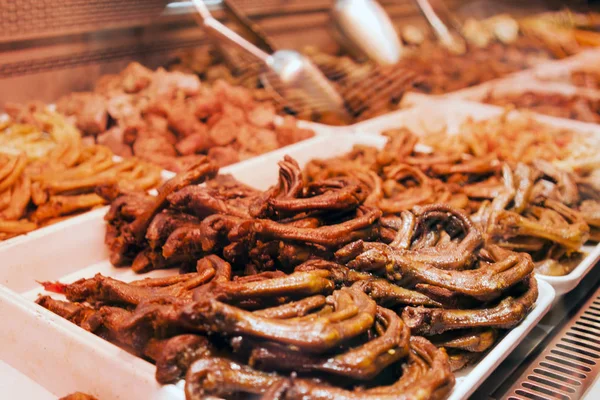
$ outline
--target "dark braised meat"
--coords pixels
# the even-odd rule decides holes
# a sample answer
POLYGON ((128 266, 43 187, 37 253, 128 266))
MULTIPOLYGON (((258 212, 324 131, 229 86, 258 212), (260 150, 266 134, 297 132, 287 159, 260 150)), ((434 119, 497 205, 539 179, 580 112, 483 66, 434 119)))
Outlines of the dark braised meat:
POLYGON ((129 205, 129 210, 135 210, 129 216, 123 212, 131 200, 139 204, 139 196, 134 198, 126 196, 119 197, 113 203, 105 218, 108 224, 106 236, 106 243, 111 250, 111 262, 116 265, 132 261, 138 251, 145 249, 145 236, 153 218, 167 206, 167 199, 170 194, 184 187, 202 182, 215 176, 219 169, 205 157, 201 157, 190 169, 166 182, 158 189, 158 194, 155 198, 148 196, 143 199, 145 207, 140 209, 129 205))
POLYGON ((126 282, 99 275, 68 284, 45 282, 45 289, 66 295, 68 302, 40 296, 38 304, 135 354, 156 363, 159 383, 172 383, 184 377, 187 399, 256 395, 269 399, 340 398, 372 398, 443 399, 455 385, 452 372, 479 360, 505 332, 520 324, 533 308, 539 295, 533 268, 543 260, 561 260, 576 253, 589 236, 589 223, 594 224, 598 193, 594 174, 563 171, 552 157, 520 163, 502 158, 504 147, 483 155, 461 144, 438 151, 435 147, 422 149, 416 137, 404 129, 388 133, 389 141, 383 150, 360 146, 345 156, 312 162, 302 171, 296 161, 286 156, 280 163, 278 182, 266 191, 255 190, 228 176, 218 176, 216 168, 207 160, 161 186, 158 196, 115 194, 108 218, 107 243, 114 259, 138 271, 177 267, 181 273, 162 278, 149 278, 126 282))
POLYGON ((186 374, 186 396, 190 399, 206 394, 223 395, 236 392, 263 393, 273 385, 260 383, 272 378, 278 383, 286 383, 286 398, 298 398, 305 392, 319 391, 334 396, 338 393, 354 393, 348 389, 353 386, 374 398, 386 397, 397 393, 407 380, 418 377, 426 382, 419 389, 429 398, 445 395, 452 388, 454 381, 447 355, 423 338, 411 337, 409 328, 396 312, 378 305, 361 286, 344 287, 336 291, 328 268, 318 268, 288 275, 269 272, 253 275, 232 277, 230 265, 214 255, 198 261, 198 273, 162 278, 149 278, 126 283, 99 276, 67 285, 62 290, 71 301, 60 301, 44 295, 37 300, 39 304, 87 330, 118 344, 134 354, 153 360, 157 366, 157 381, 171 384, 186 374), (396 371, 398 382, 390 386, 370 383, 389 369, 396 371), (293 371, 306 377, 288 382, 286 377, 265 371, 293 371), (333 376, 344 378, 346 388, 335 386, 333 376), (92 306, 75 302, 85 297, 92 306), (323 380, 314 380, 314 373, 323 374, 323 380), (364 390, 361 383, 369 382, 372 387, 364 390), (220 366, 235 367, 234 370, 221 370, 220 366), (223 358, 225 354, 235 358, 236 362, 223 358), (221 340, 214 343, 213 338, 225 338, 225 346, 221 340))
POLYGON ((383 213, 380 224, 380 240, 395 248, 396 254, 424 246, 432 248, 418 254, 410 253, 410 258, 440 269, 454 269, 458 266, 470 266, 464 261, 481 246, 494 244, 506 249, 529 253, 540 273, 552 275, 567 275, 581 257, 581 247, 587 240, 597 238, 596 204, 599 200, 600 187, 593 173, 595 155, 586 150, 594 139, 577 138, 572 132, 550 128, 528 119, 507 120, 503 117, 481 122, 467 121, 458 135, 434 136, 426 141, 429 149, 424 147, 419 138, 406 129, 391 130, 384 134, 390 139, 382 150, 357 145, 354 150, 344 155, 324 160, 313 160, 305 167, 304 178, 309 182, 350 176, 361 182, 368 192, 365 204, 380 209, 383 213), (440 226, 440 218, 443 214, 439 202, 463 211, 440 226), (428 215, 415 230, 415 216, 420 213, 428 215), (589 158, 573 157, 584 152, 589 158), (429 225, 436 225, 438 229, 424 229, 429 225), (562 169, 562 164, 575 171, 562 169), (444 259, 436 258, 444 253, 444 259))
POLYGON ((455 380, 451 372, 448 357, 445 351, 437 349, 422 337, 412 337, 410 341, 410 349, 407 362, 403 365, 402 374, 396 382, 390 385, 366 389, 361 388, 352 390, 343 389, 319 380, 298 378, 291 379, 272 373, 262 372, 245 365, 241 365, 223 358, 206 358, 198 360, 190 367, 186 380, 186 398, 190 400, 203 398, 208 395, 219 396, 228 396, 236 393, 261 394, 263 399, 291 400, 296 399, 329 399, 333 398, 356 399, 444 399, 452 388, 455 380))
POLYGON ((379 235, 379 219, 382 212, 365 204, 367 191, 360 181, 349 178, 330 179, 307 184, 302 180, 300 168, 294 159, 287 157, 280 163, 279 183, 264 193, 242 184, 230 176, 215 176, 217 168, 205 158, 200 163, 160 187, 158 197, 122 196, 115 199, 106 218, 108 224, 106 242, 111 250, 111 260, 116 266, 130 263, 136 272, 176 266, 191 270, 199 258, 207 254, 216 254, 243 268, 250 266, 258 270, 284 269, 288 271, 311 258, 332 259, 335 251, 351 241, 376 239, 379 235), (197 185, 206 180, 206 185, 197 185))

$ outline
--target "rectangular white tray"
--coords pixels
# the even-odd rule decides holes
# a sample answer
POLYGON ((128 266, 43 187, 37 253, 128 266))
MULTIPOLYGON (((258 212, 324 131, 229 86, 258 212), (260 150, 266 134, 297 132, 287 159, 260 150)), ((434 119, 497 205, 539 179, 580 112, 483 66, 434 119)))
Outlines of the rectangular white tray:
MULTIPOLYGON (((42 234, 32 235, 25 241, 14 241, 0 248, 0 314, 4 326, 0 333, 0 358, 57 396, 76 391, 87 392, 101 398, 183 399, 182 384, 161 386, 155 382, 153 365, 128 353, 35 304, 33 300, 44 290, 35 281, 58 280, 66 283, 98 273, 128 281, 140 277, 126 268, 115 268, 107 261, 108 253, 104 245, 104 210, 99 209, 48 228, 42 234)), ((223 169, 246 183, 264 189, 277 181, 277 163, 286 154, 293 156, 301 165, 313 158, 335 156, 349 151, 355 143, 368 144, 381 147, 386 139, 373 135, 349 135, 342 140, 334 136, 320 137, 223 169)), ((466 399, 525 336, 549 309, 555 295, 553 287, 539 280, 540 295, 534 309, 518 327, 511 331, 476 365, 458 374, 456 387, 450 396, 452 400, 466 399)), ((174 271, 153 271, 150 276, 163 276, 174 271)))
POLYGON ((49 392, 44 388, 28 377, 4 362, 0 360, 0 393, 1 393, 10 398, 17 398, 43 400, 56 400, 56 396, 49 392))

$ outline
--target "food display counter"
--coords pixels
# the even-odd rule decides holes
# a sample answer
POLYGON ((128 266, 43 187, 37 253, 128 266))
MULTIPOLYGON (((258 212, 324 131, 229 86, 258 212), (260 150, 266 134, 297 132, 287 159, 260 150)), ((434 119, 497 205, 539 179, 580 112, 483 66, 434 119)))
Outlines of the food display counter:
POLYGON ((166 399, 476 399, 547 400, 594 399, 600 392, 597 376, 600 359, 600 99, 600 17, 591 11, 561 10, 471 1, 203 1, 22 2, 0 5, 0 319, 0 392, 10 397, 80 400, 123 398, 166 399), (398 47, 397 60, 387 61, 363 50, 367 34, 375 32, 398 47), (371 17, 393 29, 360 29, 352 27, 371 17))

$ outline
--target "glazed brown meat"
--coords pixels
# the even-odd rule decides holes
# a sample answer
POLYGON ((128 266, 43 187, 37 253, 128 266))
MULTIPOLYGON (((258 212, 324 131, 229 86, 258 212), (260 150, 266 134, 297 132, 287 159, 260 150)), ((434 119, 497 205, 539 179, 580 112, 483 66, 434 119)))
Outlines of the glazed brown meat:
POLYGON ((203 301, 197 301, 189 312, 188 317, 196 314, 201 315, 208 325, 210 331, 248 336, 265 339, 278 343, 295 346, 312 353, 321 353, 333 348, 354 337, 363 333, 373 325, 376 312, 376 303, 363 293, 359 291, 346 288, 333 293, 328 302, 332 312, 321 316, 316 319, 312 316, 300 317, 287 320, 274 320, 258 316, 242 310, 237 309, 215 300, 203 301))
POLYGON ((410 332, 396 313, 388 309, 378 307, 376 316, 377 322, 381 324, 383 332, 380 336, 360 346, 334 357, 315 357, 300 353, 293 353, 281 346, 253 346, 249 362, 260 369, 285 371, 289 370, 307 372, 316 371, 345 376, 359 380, 368 380, 374 378, 385 368, 403 358, 408 354, 410 332))
POLYGON ((333 259, 333 252, 349 242, 360 239, 369 240, 378 238, 381 211, 364 205, 366 198, 364 187, 359 181, 350 178, 325 180, 308 184, 302 180, 301 171, 296 161, 287 156, 280 164, 279 184, 263 193, 243 184, 228 176, 215 176, 216 167, 205 159, 191 169, 163 185, 157 198, 119 196, 114 202, 106 218, 109 223, 105 240, 111 250, 111 261, 117 265, 130 263, 136 272, 179 265, 186 269, 192 269, 197 259, 207 254, 218 254, 230 262, 251 264, 258 270, 271 270, 278 268, 288 270, 312 258, 333 259), (148 209, 144 212, 136 207, 141 203, 148 209), (196 184, 207 180, 206 186, 196 184))
POLYGON ((108 223, 106 242, 111 250, 111 261, 117 265, 132 260, 135 255, 130 253, 144 247, 142 243, 152 220, 168 204, 167 199, 170 194, 188 185, 200 183, 207 179, 216 175, 218 168, 203 156, 196 164, 192 165, 188 171, 176 176, 161 186, 158 191, 158 196, 147 200, 144 209, 136 211, 137 215, 128 218, 117 210, 123 209, 123 204, 118 201, 113 204, 112 209, 105 218, 108 223))
POLYGON ((188 400, 199 399, 206 395, 225 396, 237 393, 262 394, 264 399, 301 399, 305 398, 324 399, 336 398, 355 399, 443 399, 454 385, 454 380, 445 351, 437 349, 426 340, 419 337, 412 337, 410 346, 411 350, 408 361, 399 380, 392 385, 352 391, 341 389, 312 379, 288 379, 272 373, 261 372, 222 358, 208 358, 200 359, 190 367, 186 380, 186 396, 188 400))
POLYGON ((185 374, 186 397, 256 395, 268 398, 444 398, 455 384, 452 372, 477 361, 508 331, 523 321, 536 303, 538 292, 533 270, 539 260, 560 259, 590 237, 587 221, 594 221, 593 206, 598 199, 592 175, 578 176, 545 159, 527 163, 505 161, 497 154, 481 156, 453 148, 423 152, 414 149, 419 141, 409 131, 388 132, 389 142, 383 150, 363 146, 340 158, 311 162, 303 171, 295 160, 286 156, 279 165, 278 182, 265 192, 251 188, 228 176, 220 176, 208 160, 166 183, 156 196, 115 194, 108 216, 107 243, 115 259, 131 265, 136 272, 158 268, 179 267, 181 273, 161 278, 148 278, 126 283, 102 275, 69 283, 46 283, 46 289, 67 295, 67 303, 40 297, 39 304, 137 355, 156 362, 159 382, 174 382, 185 374), (405 192, 422 200, 410 204, 405 192))
MULTIPOLYGON (((591 138, 579 137, 573 132, 547 127, 530 119, 497 117, 484 122, 467 121, 458 135, 428 135, 426 143, 431 149, 423 149, 419 138, 406 129, 391 130, 384 133, 389 140, 382 150, 360 145, 347 154, 329 159, 310 161, 303 171, 304 179, 310 182, 339 177, 352 177, 362 183, 368 192, 364 203, 384 211, 380 221, 379 239, 394 249, 396 254, 407 254, 411 261, 418 261, 440 269, 470 268, 473 254, 484 245, 495 244, 506 249, 530 254, 537 268, 545 274, 560 275, 568 274, 582 254, 580 249, 592 234, 596 236, 592 208, 599 197, 600 188, 589 175, 595 171, 594 155, 585 149, 593 147, 591 138), (590 156, 579 162, 572 157, 583 152, 590 156), (562 165, 572 165, 573 172, 563 169, 562 165), (447 209, 457 210, 457 214, 447 213, 447 209)), ((400 280, 400 269, 391 272, 390 279, 400 280)), ((344 254, 351 246, 338 254, 338 260, 351 261, 344 254)), ((523 278, 517 274, 514 279, 523 278)))
POLYGON ((538 295, 537 282, 532 275, 527 281, 527 289, 519 298, 509 297, 502 300, 497 306, 483 309, 469 310, 431 309, 409 307, 405 308, 402 315, 403 319, 415 334, 428 335, 435 335, 449 330, 476 327, 487 327, 508 329, 520 323, 534 305, 538 295))
POLYGON ((376 273, 385 274, 389 279, 406 280, 413 282, 431 285, 437 287, 448 289, 456 293, 471 296, 480 300, 486 300, 495 298, 509 287, 519 282, 533 272, 534 265, 529 256, 525 254, 511 252, 492 245, 487 249, 484 254, 480 254, 481 260, 476 268, 465 270, 454 270, 450 271, 436 268, 428 264, 412 260, 410 254, 399 253, 384 244, 367 244, 362 244, 367 250, 348 263, 349 267, 359 270, 366 270, 376 273))

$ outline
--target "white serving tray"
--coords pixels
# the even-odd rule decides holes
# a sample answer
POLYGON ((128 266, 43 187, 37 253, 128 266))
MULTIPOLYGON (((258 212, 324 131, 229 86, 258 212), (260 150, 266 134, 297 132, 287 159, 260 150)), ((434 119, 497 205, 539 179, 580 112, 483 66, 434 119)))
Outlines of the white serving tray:
MULTIPOLYGON (((104 244, 104 209, 99 209, 50 227, 22 241, 13 241, 0 248, 0 316, 3 328, 0 332, 0 358, 57 396, 76 391, 88 392, 102 399, 183 399, 182 384, 161 386, 155 382, 153 365, 82 329, 34 303, 35 297, 44 291, 36 281, 57 280, 67 283, 99 273, 127 281, 141 277, 127 268, 115 268, 108 262, 108 252, 104 244)), ((313 158, 333 156, 343 154, 359 143, 381 147, 385 142, 384 138, 372 135, 347 135, 342 142, 337 136, 320 137, 222 169, 248 184, 264 189, 277 181, 277 163, 286 153, 302 164, 313 158)), ((555 294, 553 287, 539 280, 540 295, 534 309, 519 326, 511 331, 476 365, 458 374, 456 387, 450 396, 452 400, 466 399, 525 336, 549 309, 555 294)), ((142 276, 163 276, 175 272, 162 270, 142 276)))
POLYGON ((17 398, 43 400, 56 400, 56 396, 51 393, 25 375, 2 361, 0 361, 0 393, 2 393, 10 398, 17 398))

